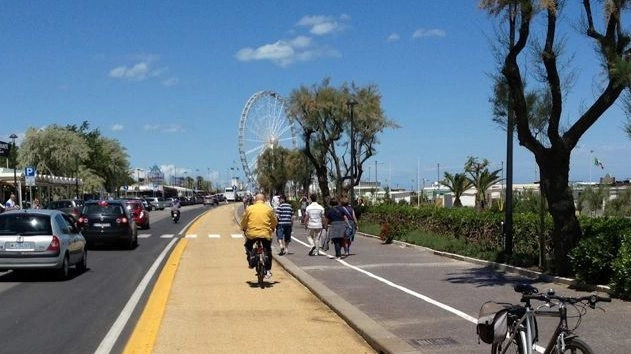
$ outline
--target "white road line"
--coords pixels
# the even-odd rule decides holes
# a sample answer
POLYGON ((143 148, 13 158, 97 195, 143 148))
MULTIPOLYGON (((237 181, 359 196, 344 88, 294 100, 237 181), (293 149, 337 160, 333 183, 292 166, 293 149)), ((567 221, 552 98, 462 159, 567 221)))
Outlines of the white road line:
POLYGON ((151 237, 151 234, 138 234, 138 238, 147 238, 151 237))
MULTIPOLYGON (((349 268, 361 273, 392 287, 410 295, 434 305, 442 309, 452 313, 472 323, 477 324, 478 320, 475 318, 461 311, 450 306, 437 301, 429 297, 406 288, 356 266, 350 264, 344 260, 336 260, 340 263, 349 268)), ((292 241, 295 241, 308 247, 310 247, 308 244, 292 236, 292 241)))
POLYGON ((161 238, 172 238, 175 236, 172 234, 164 234, 159 237, 161 238))
POLYGON ((94 354, 109 354, 136 307, 143 293, 147 288, 150 281, 153 277, 165 257, 178 240, 173 238, 167 245, 154 262, 140 282, 116 320, 96 350, 94 354))
POLYGON ((197 235, 195 234, 188 234, 184 237, 187 238, 197 238, 197 235))
POLYGON ((238 238, 242 238, 244 237, 243 234, 231 234, 231 237, 236 239, 238 238))
POLYGON ((209 234, 208 237, 209 238, 216 239, 214 238, 219 238, 222 237, 218 234, 209 234))

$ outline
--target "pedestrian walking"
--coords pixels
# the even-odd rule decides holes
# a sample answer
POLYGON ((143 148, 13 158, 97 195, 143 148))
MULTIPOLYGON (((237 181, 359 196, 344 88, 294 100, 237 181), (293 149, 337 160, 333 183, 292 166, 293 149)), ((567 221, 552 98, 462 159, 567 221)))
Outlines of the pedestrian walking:
POLYGON ((308 240, 311 248, 308 254, 309 256, 320 255, 321 240, 320 240, 324 226, 323 224, 325 211, 323 206, 318 203, 316 194, 311 194, 310 199, 311 203, 305 208, 305 225, 308 231, 308 240))
POLYGON ((279 205, 275 210, 278 220, 278 224, 276 232, 278 242, 280 249, 279 255, 284 255, 288 253, 288 247, 291 241, 292 226, 294 213, 292 206, 287 200, 286 196, 282 193, 279 197, 279 205))
POLYGON ((342 255, 342 243, 344 238, 344 234, 347 224, 344 215, 337 198, 334 197, 329 200, 329 208, 325 212, 326 228, 330 241, 334 244, 335 254, 335 259, 341 259, 342 255))
POLYGON ((344 213, 344 216, 347 223, 347 227, 345 233, 345 237, 343 245, 345 255, 348 256, 350 255, 350 248, 352 243, 354 239, 355 234, 358 228, 358 223, 355 211, 353 207, 349 203, 348 198, 344 197, 341 200, 341 208, 344 213))
POLYGON ((305 228, 306 229, 307 227, 306 218, 307 220, 306 209, 309 204, 309 200, 306 195, 303 195, 300 201, 300 222, 305 228))

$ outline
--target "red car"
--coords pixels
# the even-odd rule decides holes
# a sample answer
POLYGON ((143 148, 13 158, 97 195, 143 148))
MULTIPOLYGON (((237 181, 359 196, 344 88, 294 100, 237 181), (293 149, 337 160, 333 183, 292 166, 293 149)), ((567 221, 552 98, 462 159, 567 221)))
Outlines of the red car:
POLYGON ((125 201, 127 209, 129 209, 135 223, 136 223, 138 228, 143 229, 150 229, 150 220, 149 213, 144 207, 143 203, 139 200, 127 200, 125 201))

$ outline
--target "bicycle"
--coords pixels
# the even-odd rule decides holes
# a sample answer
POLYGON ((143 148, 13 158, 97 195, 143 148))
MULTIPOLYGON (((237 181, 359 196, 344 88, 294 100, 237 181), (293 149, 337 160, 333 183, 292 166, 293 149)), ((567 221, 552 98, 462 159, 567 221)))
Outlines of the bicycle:
MULTIPOLYGON (((504 307, 494 319, 506 319, 505 329, 499 328, 499 337, 496 332, 492 345, 492 354, 516 353, 521 354, 533 354, 535 345, 538 340, 538 329, 536 317, 554 317, 560 319, 543 353, 546 354, 576 353, 587 354, 594 354, 593 350, 573 332, 580 326, 582 317, 586 312, 587 307, 594 309, 597 302, 611 302, 611 298, 594 294, 578 297, 557 296, 552 288, 545 293, 540 293, 536 287, 526 284, 519 284, 514 287, 515 291, 522 294, 521 301, 524 305, 499 304, 504 307), (573 329, 568 326, 567 305, 572 306, 577 309, 577 322, 573 329), (531 300, 543 301, 545 303, 536 308, 532 306, 531 300), (558 305, 558 310, 554 311, 546 310, 558 305)), ((483 338, 485 342, 490 338, 483 338)))
POLYGON ((255 267, 257 278, 258 284, 260 288, 264 288, 264 280, 266 272, 266 268, 265 266, 267 258, 267 255, 261 239, 256 239, 254 246, 253 245, 254 256, 257 260, 255 267))

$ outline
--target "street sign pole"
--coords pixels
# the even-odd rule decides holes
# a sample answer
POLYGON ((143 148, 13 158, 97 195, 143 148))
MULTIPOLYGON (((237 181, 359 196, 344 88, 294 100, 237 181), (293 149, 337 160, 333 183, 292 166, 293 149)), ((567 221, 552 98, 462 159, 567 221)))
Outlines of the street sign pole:
POLYGON ((29 202, 32 207, 33 200, 33 196, 32 187, 36 185, 36 171, 35 167, 29 166, 25 168, 24 173, 25 179, 25 183, 29 188, 29 202))

